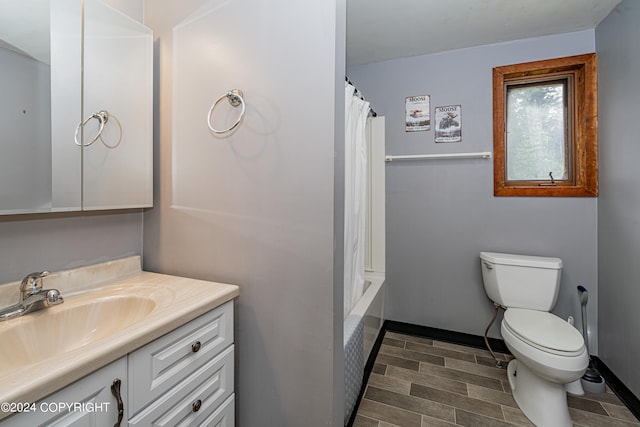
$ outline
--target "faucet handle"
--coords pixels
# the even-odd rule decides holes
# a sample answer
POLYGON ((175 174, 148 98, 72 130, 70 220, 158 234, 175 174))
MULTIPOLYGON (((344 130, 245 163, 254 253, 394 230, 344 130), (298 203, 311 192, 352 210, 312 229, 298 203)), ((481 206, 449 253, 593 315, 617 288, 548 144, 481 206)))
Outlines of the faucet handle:
POLYGON ((28 292, 33 293, 41 290, 43 286, 42 282, 42 278, 47 276, 51 273, 45 270, 45 271, 31 273, 24 277, 21 282, 20 289, 23 293, 28 292))
POLYGON ((61 303, 65 301, 64 300, 57 289, 51 289, 46 292, 46 300, 49 305, 56 305, 61 303))

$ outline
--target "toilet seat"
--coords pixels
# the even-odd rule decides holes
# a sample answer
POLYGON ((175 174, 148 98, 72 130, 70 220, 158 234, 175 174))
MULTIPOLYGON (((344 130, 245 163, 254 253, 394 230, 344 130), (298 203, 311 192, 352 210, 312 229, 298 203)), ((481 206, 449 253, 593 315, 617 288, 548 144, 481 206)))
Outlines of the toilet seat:
POLYGON ((525 343, 540 350, 562 356, 572 357, 582 354, 585 350, 583 338, 579 331, 567 322, 557 316, 550 313, 536 310, 515 308, 509 308, 504 312, 503 326, 525 343))

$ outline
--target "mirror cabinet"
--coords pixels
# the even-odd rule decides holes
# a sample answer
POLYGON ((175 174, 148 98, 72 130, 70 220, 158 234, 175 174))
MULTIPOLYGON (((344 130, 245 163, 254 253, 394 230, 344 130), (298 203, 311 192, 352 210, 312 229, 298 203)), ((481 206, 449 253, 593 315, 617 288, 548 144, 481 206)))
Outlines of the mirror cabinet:
POLYGON ((38 0, 18 1, 0 0, 0 143, 0 214, 11 214, 150 207, 152 203, 153 36, 150 29, 109 5, 107 0, 38 0))

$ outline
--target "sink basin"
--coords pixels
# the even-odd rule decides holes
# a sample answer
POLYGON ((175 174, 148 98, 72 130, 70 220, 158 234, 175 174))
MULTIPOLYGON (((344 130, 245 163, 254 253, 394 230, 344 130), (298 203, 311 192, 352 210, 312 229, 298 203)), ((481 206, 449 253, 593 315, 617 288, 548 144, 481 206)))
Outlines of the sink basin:
POLYGON ((63 354, 91 344, 142 320, 156 308, 156 302, 148 296, 122 295, 103 295, 96 298, 79 297, 67 299, 64 304, 0 323, 0 375, 27 365, 43 361, 55 355, 63 354))

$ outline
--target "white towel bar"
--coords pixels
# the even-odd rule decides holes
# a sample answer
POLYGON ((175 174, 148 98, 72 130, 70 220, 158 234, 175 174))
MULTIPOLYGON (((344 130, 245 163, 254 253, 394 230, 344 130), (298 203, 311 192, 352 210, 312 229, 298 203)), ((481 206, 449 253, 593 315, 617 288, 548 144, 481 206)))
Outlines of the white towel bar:
POLYGON ((389 155, 385 156, 385 161, 389 162, 397 160, 418 160, 441 159, 484 159, 488 159, 492 158, 492 152, 476 152, 474 153, 461 153, 439 154, 411 155, 403 155, 397 156, 389 155))

